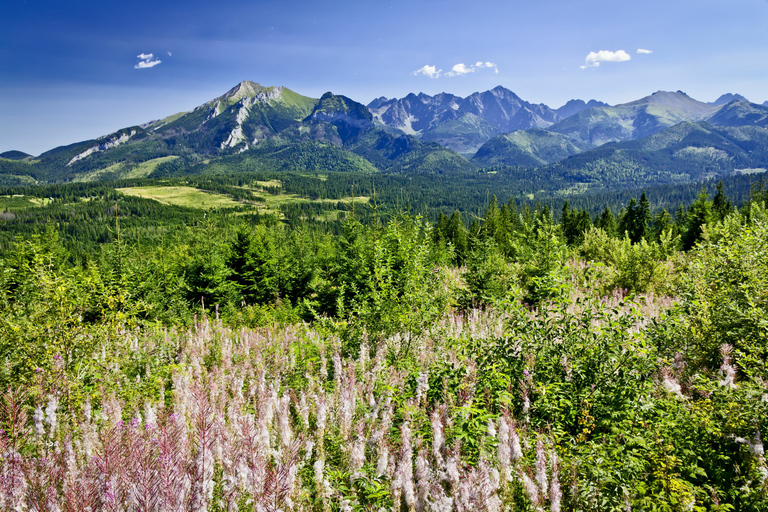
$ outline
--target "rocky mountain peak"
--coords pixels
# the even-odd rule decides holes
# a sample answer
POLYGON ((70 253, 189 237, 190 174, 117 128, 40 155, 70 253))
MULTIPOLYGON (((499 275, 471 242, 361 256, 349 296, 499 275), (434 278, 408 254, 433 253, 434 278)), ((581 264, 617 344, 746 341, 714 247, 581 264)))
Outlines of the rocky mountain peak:
POLYGON ((735 100, 743 101, 748 102, 748 100, 743 96, 739 94, 729 93, 721 95, 718 99, 713 102, 709 102, 709 104, 714 105, 725 105, 735 100))
POLYGON ((265 87, 260 84, 250 81, 242 81, 222 96, 219 100, 224 101, 230 104, 235 103, 245 98, 254 98, 255 100, 265 102, 271 100, 279 99, 282 95, 283 87, 279 86, 273 86, 265 87))
POLYGON ((592 99, 586 102, 580 99, 571 99, 566 104, 555 110, 560 118, 564 119, 587 109, 598 107, 607 107, 609 104, 592 99))

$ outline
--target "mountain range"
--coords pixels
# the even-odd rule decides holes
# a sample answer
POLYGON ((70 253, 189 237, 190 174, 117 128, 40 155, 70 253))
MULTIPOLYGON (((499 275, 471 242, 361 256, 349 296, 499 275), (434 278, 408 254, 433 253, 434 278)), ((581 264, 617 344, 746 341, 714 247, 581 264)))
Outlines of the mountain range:
POLYGON ((768 167, 768 156, 765 151, 768 129, 768 103, 761 105, 748 102, 743 96, 728 93, 711 103, 702 103, 681 92, 658 92, 635 101, 614 106, 595 100, 572 100, 558 108, 528 102, 502 86, 462 98, 451 94, 411 94, 399 99, 377 98, 366 106, 347 97, 329 92, 317 99, 304 96, 285 87, 267 86, 245 80, 220 96, 190 111, 120 130, 100 138, 56 148, 35 157, 14 150, 0 154, 0 185, 165 176, 188 173, 233 172, 247 170, 430 173, 473 173, 485 168, 530 168, 532 172, 555 176, 564 183, 581 183, 594 187, 682 181, 737 172, 751 172, 768 167))
POLYGON ((425 94, 410 94, 401 99, 378 98, 367 105, 377 123, 397 129, 425 140, 432 140, 461 153, 474 153, 481 145, 497 135, 514 131, 548 127, 561 120, 588 108, 609 105, 592 99, 588 104, 581 100, 572 100, 559 109, 553 109, 543 104, 533 104, 523 100, 511 91, 501 86, 463 98, 445 93, 430 96, 425 94))

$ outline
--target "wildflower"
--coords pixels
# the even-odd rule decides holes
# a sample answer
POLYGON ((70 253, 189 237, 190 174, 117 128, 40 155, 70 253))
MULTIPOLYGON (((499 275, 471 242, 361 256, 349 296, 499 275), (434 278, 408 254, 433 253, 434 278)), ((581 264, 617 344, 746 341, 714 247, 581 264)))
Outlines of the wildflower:
POLYGON ((538 439, 536 446, 536 482, 538 485, 542 495, 546 495, 548 490, 548 483, 546 471, 546 455, 543 442, 538 439))
POLYGON ((428 378, 428 372, 420 372, 417 381, 416 398, 416 402, 420 405, 425 398, 429 389, 428 378))
POLYGON ((416 461, 416 475, 418 496, 416 508, 419 512, 425 510, 427 506, 427 502, 430 492, 430 485, 431 473, 425 450, 419 450, 416 461))
POLYGON ((378 453, 378 458, 377 462, 376 475, 379 477, 386 475, 388 472, 388 450, 386 444, 382 441, 379 446, 378 453))
POLYGON ((405 496, 405 500, 409 507, 414 507, 416 502, 413 484, 412 451, 412 446, 411 431, 407 422, 401 426, 401 436, 402 440, 401 457, 397 470, 398 474, 398 480, 402 482, 402 486, 405 496))
POLYGON ((321 436, 325 429, 327 418, 327 411, 325 398, 322 394, 317 395, 316 402, 317 429, 321 436))
POLYGON ((685 398, 681 391, 681 387, 675 378, 667 368, 663 368, 662 371, 662 376, 663 378, 662 383, 665 389, 670 393, 675 395, 680 398, 685 398))
POLYGON ((439 467, 442 467, 443 459, 441 451, 445 441, 441 416, 437 409, 431 415, 433 439, 432 447, 433 455, 439 467))
POLYGON ((522 459, 523 455, 518 435, 513 422, 510 429, 511 447, 511 456, 512 460, 516 462, 522 459))
POLYGON ((494 421, 489 419, 487 422, 487 432, 489 437, 494 438, 495 438, 497 434, 494 422, 492 422, 494 421))
POLYGON ((550 454, 550 463, 552 470, 552 479, 549 490, 550 502, 550 512, 560 512, 561 508, 562 491, 561 490, 559 480, 559 464, 556 452, 553 449, 550 454))
POLYGON ((157 424, 157 419, 155 411, 150 402, 145 402, 145 423, 147 427, 154 426, 157 424))
POLYGON ((497 454, 502 473, 506 481, 512 481, 511 464, 510 437, 510 431, 509 426, 505 417, 501 416, 499 419, 499 440, 497 454))
POLYGON ((735 367, 731 363, 731 358, 730 356, 733 350, 732 346, 728 344, 723 344, 721 347, 721 353, 723 360, 720 370, 723 377, 719 384, 725 387, 732 388, 736 387, 735 381, 736 371, 735 367))
POLYGON ((523 485, 523 489, 526 495, 533 506, 536 507, 538 506, 540 502, 539 489, 536 484, 525 471, 522 471, 521 477, 523 485))
POLYGON ((361 470, 365 462, 365 439, 361 429, 359 428, 356 441, 353 446, 351 454, 351 468, 353 472, 352 479, 355 480, 363 476, 361 470))
POLYGON ((42 408, 39 404, 33 415, 34 426, 35 434, 38 436, 43 436, 45 432, 43 423, 44 421, 44 413, 42 408))

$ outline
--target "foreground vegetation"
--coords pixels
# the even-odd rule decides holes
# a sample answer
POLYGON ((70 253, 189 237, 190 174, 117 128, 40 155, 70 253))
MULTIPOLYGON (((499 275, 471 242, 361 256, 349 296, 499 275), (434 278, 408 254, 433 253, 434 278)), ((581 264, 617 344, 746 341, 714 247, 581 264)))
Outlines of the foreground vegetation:
MULTIPOLYGON (((202 215, 180 208, 162 225, 132 224, 131 216, 150 203, 105 212, 106 243, 87 245, 73 256, 68 233, 54 229, 6 238, 0 270, 0 346, 1 366, 0 507, 4 510, 637 510, 767 510, 768 474, 762 441, 768 416, 768 196, 758 187, 738 212, 721 190, 711 200, 705 192, 674 216, 652 210, 645 194, 614 217, 608 207, 597 217, 563 204, 557 224, 550 210, 489 202, 481 219, 467 227, 460 214, 438 216, 434 224, 409 214, 351 210, 335 235, 329 226, 296 223, 291 227, 272 216, 202 215)), ((57 208, 56 200, 37 209, 57 208)))

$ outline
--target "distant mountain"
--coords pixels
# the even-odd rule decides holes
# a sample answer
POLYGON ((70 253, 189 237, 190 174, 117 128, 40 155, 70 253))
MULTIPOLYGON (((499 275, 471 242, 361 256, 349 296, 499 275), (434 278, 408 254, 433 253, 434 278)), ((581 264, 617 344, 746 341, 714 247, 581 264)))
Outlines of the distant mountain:
POLYGON ((564 119, 587 109, 597 107, 606 107, 610 106, 609 104, 599 101, 593 99, 586 103, 582 100, 578 99, 573 99, 568 101, 565 105, 555 110, 555 111, 561 119, 564 119))
POLYGON ((591 147, 597 147, 609 142, 613 142, 637 139, 651 135, 682 122, 688 121, 692 122, 706 120, 721 107, 696 101, 681 91, 673 92, 660 91, 646 97, 629 103, 614 106, 590 108, 577 113, 549 127, 550 131, 562 134, 581 144, 591 147))
POLYGON ((768 100, 764 102, 763 105, 763 106, 767 106, 768 108, 768 100))
POLYGON ((362 132, 374 128, 373 116, 365 106, 345 96, 335 95, 328 91, 321 98, 315 106, 311 114, 305 119, 304 123, 316 122, 327 123, 335 127, 339 138, 330 142, 341 145, 356 137, 362 132))
POLYGON ((498 165, 524 167, 538 167, 556 162, 583 151, 585 147, 579 147, 570 139, 563 135, 539 129, 525 131, 520 130, 507 134, 497 136, 485 143, 476 153, 471 161, 481 167, 488 167, 498 165))
MULTIPOLYGON (((342 146, 353 153, 362 157, 379 169, 396 172, 445 172, 449 173, 473 171, 474 167, 457 153, 434 142, 422 141, 410 135, 379 128, 373 121, 373 116, 367 107, 346 97, 326 93, 317 104, 312 114, 305 119, 301 131, 308 123, 317 134, 318 128, 324 125, 331 125, 334 131, 322 130, 325 135, 324 140, 342 146)), ((320 139, 316 134, 315 139, 320 139)))
POLYGON ((332 170, 342 172, 472 173, 479 167, 508 167, 517 169, 535 167, 537 179, 549 174, 555 181, 619 185, 684 181, 710 175, 717 176, 768 165, 767 150, 768 106, 735 99, 721 106, 696 101, 681 92, 660 92, 633 102, 612 106, 596 101, 572 100, 556 110, 524 101, 503 86, 469 96, 410 94, 400 99, 379 97, 366 106, 347 97, 328 92, 318 99, 303 96, 285 87, 268 86, 245 80, 216 98, 192 110, 140 125, 125 128, 99 138, 56 148, 35 157, 14 150, 0 155, 0 184, 41 183, 169 176, 184 173, 260 170, 332 170), (470 162, 456 151, 474 155, 470 162))
POLYGON ((491 90, 475 93, 465 98, 446 93, 431 96, 424 94, 410 94, 400 99, 377 98, 368 105, 377 123, 396 128, 425 140, 435 141, 447 147, 463 153, 471 153, 495 135, 516 130, 547 127, 560 119, 557 113, 546 105, 526 102, 506 88, 499 86, 491 90))
POLYGON ((198 152, 216 154, 234 149, 245 150, 262 140, 272 137, 286 128, 310 115, 318 100, 303 96, 285 87, 265 87, 251 81, 243 81, 223 95, 196 108, 190 112, 176 115, 144 126, 146 130, 159 135, 174 145, 179 144, 194 148, 198 152))
POLYGON ((0 185, 27 181, 50 182, 168 176, 176 174, 221 169, 224 162, 234 170, 327 170, 360 172, 391 171, 416 172, 474 172, 475 167, 455 152, 434 142, 422 141, 399 131, 375 125, 373 116, 366 106, 344 96, 326 93, 319 100, 303 96, 283 87, 267 87, 245 80, 224 94, 192 110, 138 126, 126 128, 98 139, 80 142, 48 151, 33 161, 16 164, 8 159, 0 168, 0 185))
POLYGON ((735 100, 740 101, 748 102, 748 100, 743 96, 739 94, 728 93, 721 95, 718 99, 713 102, 708 103, 711 105, 725 105, 735 100))
POLYGON ((705 122, 683 122, 653 135, 636 140, 609 144, 575 155, 536 171, 540 175, 555 176, 565 181, 582 183, 601 188, 636 186, 669 183, 680 183, 768 168, 768 129, 755 126, 726 127, 713 125, 705 122))
POLYGON ((710 118, 709 122, 716 125, 725 126, 759 126, 768 128, 768 105, 760 105, 751 103, 744 101, 734 100, 726 105, 710 118))
POLYGON ((32 158, 32 155, 16 150, 6 151, 7 152, 0 153, 0 158, 3 158, 11 160, 22 160, 32 158))

